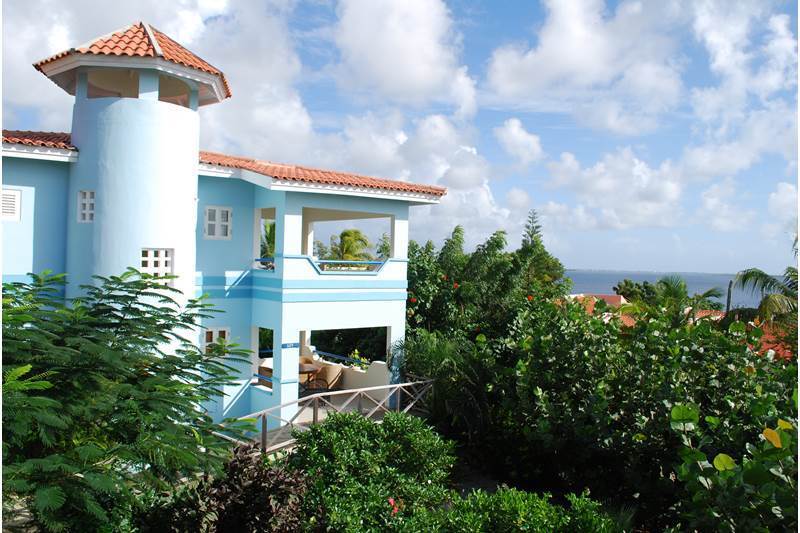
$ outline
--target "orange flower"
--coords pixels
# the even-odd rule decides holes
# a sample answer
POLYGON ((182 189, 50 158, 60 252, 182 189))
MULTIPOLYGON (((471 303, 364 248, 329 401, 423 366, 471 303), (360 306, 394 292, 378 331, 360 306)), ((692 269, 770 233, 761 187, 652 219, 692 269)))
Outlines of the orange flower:
POLYGON ((458 289, 459 288, 459 284, 456 282, 453 283, 453 288, 456 289, 458 289))
POLYGON ((533 296, 531 295, 527 295, 527 299, 528 301, 532 301, 533 300, 533 296))

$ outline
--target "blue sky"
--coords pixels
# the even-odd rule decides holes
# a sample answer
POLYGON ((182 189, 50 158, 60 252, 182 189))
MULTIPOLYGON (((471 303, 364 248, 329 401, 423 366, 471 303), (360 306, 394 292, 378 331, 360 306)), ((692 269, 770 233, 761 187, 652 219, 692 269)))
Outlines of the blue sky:
POLYGON ((479 243, 495 230, 504 229, 515 247, 528 210, 535 207, 543 220, 547 245, 570 268, 731 272, 753 265, 778 273, 792 260, 790 247, 797 223, 797 8, 793 2, 664 1, 604 3, 598 0, 473 2, 344 0, 337 2, 186 0, 168 3, 153 1, 120 4, 83 0, 68 3, 37 0, 3 6, 3 127, 69 131, 71 99, 29 66, 31 62, 142 18, 225 71, 233 90, 233 99, 201 111, 202 147, 279 161, 335 168, 447 186, 450 192, 439 207, 414 209, 412 237, 440 241, 458 223, 465 227, 470 246, 479 243))

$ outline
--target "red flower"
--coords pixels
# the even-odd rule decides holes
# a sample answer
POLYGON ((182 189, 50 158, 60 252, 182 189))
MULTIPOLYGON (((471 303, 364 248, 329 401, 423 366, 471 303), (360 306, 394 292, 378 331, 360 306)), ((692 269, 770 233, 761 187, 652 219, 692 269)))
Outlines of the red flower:
POLYGON ((456 282, 453 283, 453 288, 456 289, 458 289, 459 288, 459 284, 456 282))
POLYGON ((389 504, 393 506, 395 506, 395 502, 394 498, 390 497, 388 499, 389 504))
POLYGON ((394 506, 391 513, 393 517, 395 515, 396 515, 398 511, 398 507, 394 506))
POLYGON ((528 301, 532 301, 533 300, 533 296, 531 295, 527 295, 527 299, 528 301))
POLYGON ((414 297, 410 297, 409 299, 410 303, 417 303, 417 299, 414 297))

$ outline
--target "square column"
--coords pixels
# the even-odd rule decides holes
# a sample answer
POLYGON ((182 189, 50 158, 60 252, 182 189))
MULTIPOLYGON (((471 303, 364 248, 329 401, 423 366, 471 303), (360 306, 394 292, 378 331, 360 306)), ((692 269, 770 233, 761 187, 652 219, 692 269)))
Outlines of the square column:
POLYGON ((408 252, 408 222, 407 218, 401 218, 397 216, 391 216, 391 257, 403 259, 407 258, 408 252))
MULTIPOLYGON (((299 392, 299 357, 300 345, 299 332, 281 328, 276 328, 273 333, 273 381, 272 385, 274 404, 279 405, 297 400, 299 392)), ((295 404, 280 409, 278 416, 285 420, 289 420, 297 411, 297 405, 295 404)), ((273 419, 268 421, 270 428, 277 426, 277 421, 273 419)))

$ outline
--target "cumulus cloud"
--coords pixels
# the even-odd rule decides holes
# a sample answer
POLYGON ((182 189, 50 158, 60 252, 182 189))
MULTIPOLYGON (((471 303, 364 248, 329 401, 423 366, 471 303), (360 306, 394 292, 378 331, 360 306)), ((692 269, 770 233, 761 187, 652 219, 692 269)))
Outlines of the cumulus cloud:
POLYGON ((736 190, 736 184, 729 178, 712 185, 702 192, 701 197, 702 206, 699 213, 702 222, 709 225, 715 230, 725 232, 745 230, 755 217, 754 210, 740 206, 732 205, 731 200, 735 198, 736 190))
POLYGON ((583 167, 572 153, 564 152, 559 159, 548 165, 551 176, 550 186, 571 190, 580 202, 576 208, 581 208, 582 224, 586 225, 592 221, 599 227, 622 229, 636 227, 650 227, 667 226, 675 223, 679 215, 682 186, 679 173, 668 159, 656 167, 652 167, 636 156, 631 148, 627 147, 605 155, 591 167, 583 167))
POLYGON ((761 108, 747 111, 746 117, 736 129, 736 133, 720 137, 712 137, 702 144, 686 146, 682 161, 683 170, 689 179, 736 175, 740 172, 749 168, 766 155, 775 154, 783 157, 786 161, 791 162, 796 159, 797 139, 797 121, 795 107, 782 100, 775 100, 761 108))
POLYGON ((793 236, 797 234, 798 214, 798 203, 797 188, 795 184, 784 182, 779 182, 775 190, 768 196, 767 207, 767 217, 765 222, 762 227, 763 233, 770 239, 774 239, 781 236, 793 236))
POLYGON ((536 45, 514 44, 500 47, 493 52, 489 65, 488 84, 493 100, 501 105, 520 106, 535 110, 572 112, 577 119, 592 126, 624 134, 633 134, 655 127, 658 115, 678 105, 682 87, 679 64, 673 57, 676 47, 674 38, 666 31, 677 14, 669 4, 626 1, 619 4, 611 15, 606 15, 606 7, 602 0, 547 0, 545 4, 547 11, 546 20, 536 36, 536 45))
POLYGON ((515 158, 522 166, 526 166, 541 159, 544 155, 539 136, 526 131, 518 118, 510 118, 503 122, 503 126, 495 127, 493 131, 495 136, 506 153, 515 158))
POLYGON ((378 2, 370 0, 345 0, 339 4, 337 11, 339 19, 334 29, 334 40, 341 54, 338 77, 343 86, 360 92, 377 91, 383 96, 397 102, 418 105, 430 102, 443 101, 455 104, 459 115, 465 118, 473 115, 476 109, 475 82, 469 75, 465 66, 459 65, 460 37, 454 28, 449 10, 441 0, 423 0, 412 2, 401 0, 378 2))

